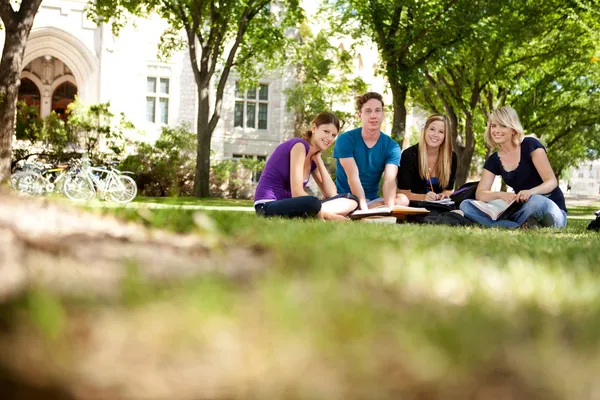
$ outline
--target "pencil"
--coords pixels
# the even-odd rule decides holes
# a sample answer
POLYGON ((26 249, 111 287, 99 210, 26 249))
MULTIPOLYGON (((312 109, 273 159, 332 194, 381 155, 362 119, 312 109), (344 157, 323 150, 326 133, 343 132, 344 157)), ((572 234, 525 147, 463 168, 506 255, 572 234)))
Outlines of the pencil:
POLYGON ((429 183, 431 190, 431 191, 435 193, 432 183, 431 178, 429 172, 429 170, 427 174, 429 182, 429 183))

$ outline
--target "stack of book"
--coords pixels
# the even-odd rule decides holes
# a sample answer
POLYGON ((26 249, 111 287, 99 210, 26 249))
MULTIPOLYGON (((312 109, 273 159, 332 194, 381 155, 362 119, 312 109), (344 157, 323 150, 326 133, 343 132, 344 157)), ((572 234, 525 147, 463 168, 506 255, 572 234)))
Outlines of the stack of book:
POLYGON ((373 208, 366 210, 357 210, 351 214, 350 213, 350 218, 354 220, 360 219, 367 218, 371 219, 375 217, 387 217, 390 222, 392 220, 388 217, 398 218, 402 218, 408 215, 426 214, 430 212, 427 209, 418 207, 413 207, 399 206, 389 207, 384 205, 373 208))

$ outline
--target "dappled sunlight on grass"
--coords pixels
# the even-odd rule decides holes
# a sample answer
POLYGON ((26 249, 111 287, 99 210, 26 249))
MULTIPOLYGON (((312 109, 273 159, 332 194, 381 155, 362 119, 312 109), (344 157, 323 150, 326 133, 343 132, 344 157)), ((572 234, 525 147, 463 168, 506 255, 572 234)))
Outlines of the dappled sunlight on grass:
POLYGON ((52 330, 51 343, 43 336, 32 339, 34 328, 16 334, 31 341, 17 359, 32 359, 53 365, 56 349, 69 345, 73 356, 66 371, 86 371, 72 377, 99 385, 120 387, 161 397, 177 384, 180 399, 191 399, 200 391, 209 398, 359 399, 363 398, 450 399, 561 399, 586 398, 600 390, 596 372, 600 370, 600 250, 598 233, 584 231, 588 221, 570 221, 566 230, 543 229, 534 231, 407 225, 384 225, 256 218, 252 213, 180 210, 93 209, 95 213, 110 214, 151 227, 213 236, 230 244, 256 245, 273 254, 262 272, 246 279, 227 279, 213 274, 153 286, 145 283, 134 273, 124 281, 121 296, 110 304, 82 303, 78 298, 46 301, 54 306, 33 310, 34 302, 25 302, 24 310, 35 326, 44 326, 48 314, 60 311, 63 336, 52 330), (82 325, 87 335, 77 335, 82 325))

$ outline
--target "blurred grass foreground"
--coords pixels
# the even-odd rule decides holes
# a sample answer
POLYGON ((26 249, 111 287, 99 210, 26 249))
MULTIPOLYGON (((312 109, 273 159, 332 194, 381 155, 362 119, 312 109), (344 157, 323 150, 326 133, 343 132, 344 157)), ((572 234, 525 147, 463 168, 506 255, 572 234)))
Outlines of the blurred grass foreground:
MULTIPOLYGON (((332 223, 257 219, 253 213, 178 209, 121 209, 89 209, 90 220, 115 217, 151 229, 144 240, 156 240, 146 250, 154 260, 166 256, 159 237, 181 244, 190 238, 203 241, 210 268, 160 271, 125 254, 97 254, 98 259, 129 259, 110 281, 94 258, 60 273, 55 270, 71 265, 58 260, 69 255, 64 247, 49 247, 53 265, 27 264, 53 279, 31 279, 13 295, 4 297, 0 310, 0 399, 447 399, 600 399, 600 251, 597 234, 585 231, 586 220, 573 219, 566 230, 510 231, 432 226, 332 223), (253 258, 259 260, 260 266, 239 274, 231 271, 253 258)), ((35 240, 25 238, 28 251, 35 240)), ((77 234, 60 239, 74 241, 77 234)), ((98 235, 95 244, 107 236, 98 235)), ((4 269, 11 260, 4 257, 4 269)))

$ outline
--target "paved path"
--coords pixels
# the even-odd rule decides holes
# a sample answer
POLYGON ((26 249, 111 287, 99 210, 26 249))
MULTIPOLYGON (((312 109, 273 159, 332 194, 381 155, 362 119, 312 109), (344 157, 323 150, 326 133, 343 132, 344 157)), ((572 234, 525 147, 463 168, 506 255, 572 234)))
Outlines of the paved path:
POLYGON ((93 201, 86 204, 86 206, 108 208, 123 208, 142 209, 140 208, 149 209, 180 209, 203 210, 233 211, 253 212, 255 211, 254 207, 240 206, 217 206, 195 205, 164 204, 160 203, 142 202, 135 202, 124 204, 122 204, 111 202, 93 201))
POLYGON ((590 206, 597 205, 600 210, 600 196, 574 196, 569 194, 565 194, 565 200, 567 207, 590 206))
MULTIPOLYGON (((87 202, 87 206, 103 208, 115 208, 150 209, 179 209, 202 210, 232 211, 241 212, 255 212, 254 207, 248 206, 218 206, 198 205, 182 204, 184 205, 174 204, 169 204, 146 202, 135 202, 126 204, 122 204, 111 202, 97 201, 87 202)), ((573 196, 566 194, 565 199, 567 207, 590 206, 597 205, 600 210, 600 197, 596 196, 573 196)), ((569 216, 568 219, 584 219, 588 220, 594 216, 591 212, 590 215, 569 216)))

